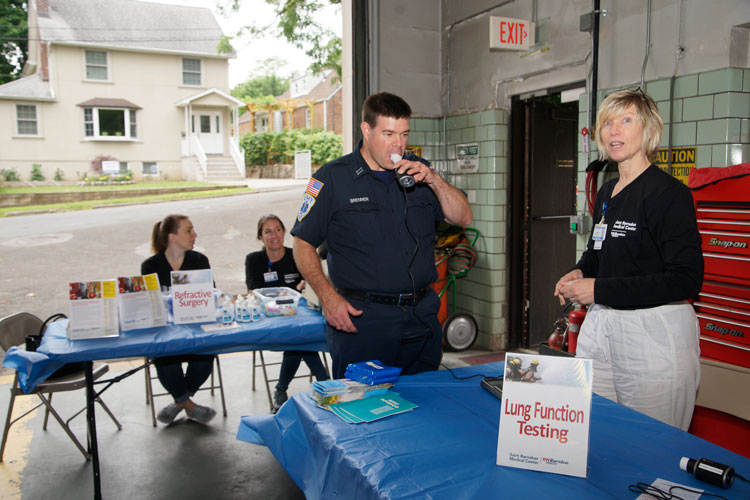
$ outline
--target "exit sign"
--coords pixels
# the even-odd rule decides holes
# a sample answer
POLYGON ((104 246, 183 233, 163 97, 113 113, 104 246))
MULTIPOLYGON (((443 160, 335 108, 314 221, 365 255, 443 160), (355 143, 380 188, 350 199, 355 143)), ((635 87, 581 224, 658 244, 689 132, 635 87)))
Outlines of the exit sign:
POLYGON ((490 18, 490 49, 499 50, 527 50, 535 44, 534 27, 534 23, 527 20, 492 16, 490 18))

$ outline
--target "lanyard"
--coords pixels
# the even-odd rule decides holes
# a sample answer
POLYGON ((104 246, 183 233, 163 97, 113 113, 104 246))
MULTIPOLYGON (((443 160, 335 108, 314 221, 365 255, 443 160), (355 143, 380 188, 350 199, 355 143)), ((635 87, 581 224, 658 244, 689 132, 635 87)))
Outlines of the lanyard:
POLYGON ((604 223, 604 219, 608 205, 608 202, 605 201, 603 204, 602 212, 602 216, 600 221, 600 225, 604 223))

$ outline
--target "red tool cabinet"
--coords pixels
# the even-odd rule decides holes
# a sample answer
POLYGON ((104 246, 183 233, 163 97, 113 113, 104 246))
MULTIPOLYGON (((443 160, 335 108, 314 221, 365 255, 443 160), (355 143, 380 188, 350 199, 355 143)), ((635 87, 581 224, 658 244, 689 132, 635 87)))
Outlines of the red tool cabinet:
POLYGON ((703 287, 694 305, 700 324, 700 340, 702 356, 745 367, 750 367, 750 163, 723 168, 696 169, 691 172, 690 185, 693 191, 699 230, 701 235, 705 270, 703 287))
POLYGON ((699 295, 693 302, 700 325, 701 370, 702 374, 690 430, 693 434, 750 458, 750 350, 750 163, 723 168, 692 169, 688 183, 693 193, 704 259, 704 282, 699 295))

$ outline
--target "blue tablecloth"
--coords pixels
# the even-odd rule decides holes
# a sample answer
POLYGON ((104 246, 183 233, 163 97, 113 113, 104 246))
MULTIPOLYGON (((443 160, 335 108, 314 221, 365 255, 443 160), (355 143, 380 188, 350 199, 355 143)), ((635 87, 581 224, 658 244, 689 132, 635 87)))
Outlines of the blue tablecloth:
MULTIPOLYGON (((244 416, 238 432, 238 439, 267 446, 309 499, 412 499, 569 498, 573 499, 636 498, 627 486, 640 482, 650 483, 659 477, 734 499, 750 499, 750 485, 739 480, 727 491, 700 481, 678 468, 681 456, 703 457, 734 466, 739 474, 750 477, 750 460, 651 418, 595 395, 592 406, 588 475, 582 478, 495 466, 500 402, 480 387, 480 378, 456 381, 447 370, 402 377, 394 389, 406 399, 419 405, 416 410, 366 424, 348 425, 334 414, 316 407, 308 392, 295 395, 276 415, 244 416)), ((454 370, 458 376, 480 373, 495 376, 502 374, 502 362, 454 370)))
POLYGON ((185 325, 170 325, 162 327, 122 332, 118 337, 77 340, 68 340, 66 336, 67 321, 60 321, 50 324, 43 338, 42 344, 36 352, 30 352, 14 347, 7 352, 3 360, 3 366, 17 369, 19 376, 19 385, 27 393, 65 363, 140 356, 153 357, 181 354, 215 354, 251 350, 292 350, 327 351, 325 340, 325 318, 318 312, 299 306, 296 316, 264 317, 261 321, 250 323, 241 323, 237 330, 206 333, 197 324, 185 325))

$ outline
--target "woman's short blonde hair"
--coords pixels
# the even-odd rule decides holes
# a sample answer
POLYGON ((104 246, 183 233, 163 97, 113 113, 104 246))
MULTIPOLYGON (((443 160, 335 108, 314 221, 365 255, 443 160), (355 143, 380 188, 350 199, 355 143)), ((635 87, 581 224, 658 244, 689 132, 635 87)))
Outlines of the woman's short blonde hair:
POLYGON ((653 158, 661 141, 663 126, 663 120, 659 114, 656 104, 653 99, 639 90, 623 90, 614 92, 608 95, 600 105, 597 116, 595 135, 598 147, 600 159, 608 160, 607 149, 601 139, 601 131, 605 122, 624 111, 632 105, 636 111, 636 118, 643 127, 643 140, 642 149, 649 160, 653 158))

